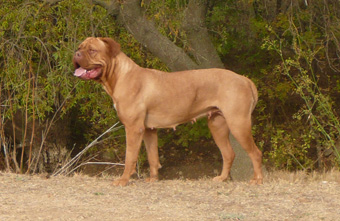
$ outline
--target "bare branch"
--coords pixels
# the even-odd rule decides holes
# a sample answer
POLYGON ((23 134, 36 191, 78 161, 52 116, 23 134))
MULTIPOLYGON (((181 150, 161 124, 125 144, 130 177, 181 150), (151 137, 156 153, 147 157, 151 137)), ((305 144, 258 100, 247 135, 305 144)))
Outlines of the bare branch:
POLYGON ((118 163, 104 162, 84 162, 86 163, 81 163, 81 164, 74 168, 65 175, 68 175, 75 171, 79 168, 86 165, 106 165, 121 166, 125 166, 125 164, 118 163))
MULTIPOLYGON (((60 169, 54 173, 53 172, 52 176, 56 176, 61 174, 65 174, 66 173, 69 174, 70 172, 68 173, 67 172, 80 158, 85 152, 93 146, 99 143, 98 140, 106 134, 117 130, 123 127, 123 125, 119 126, 116 126, 120 123, 118 122, 116 123, 102 134, 99 136, 87 146, 73 158, 68 162, 60 169)), ((70 171, 72 172, 73 171, 76 169, 74 169, 70 171)), ((79 166, 75 168, 77 169, 79 166)))

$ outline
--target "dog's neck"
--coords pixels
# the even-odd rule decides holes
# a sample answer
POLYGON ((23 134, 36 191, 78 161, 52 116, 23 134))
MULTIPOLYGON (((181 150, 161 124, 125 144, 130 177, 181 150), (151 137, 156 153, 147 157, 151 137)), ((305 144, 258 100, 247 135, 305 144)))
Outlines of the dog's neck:
POLYGON ((137 67, 139 67, 133 60, 128 57, 125 53, 121 52, 114 58, 115 62, 114 60, 115 65, 114 70, 115 76, 116 74, 118 78, 119 77, 128 73, 132 71, 131 70, 137 67))
POLYGON ((120 52, 116 57, 112 59, 111 66, 107 68, 106 73, 108 73, 104 75, 105 79, 102 79, 98 82, 102 84, 106 92, 112 97, 113 97, 114 91, 117 81, 121 78, 122 78, 129 73, 130 73, 136 68, 141 68, 124 53, 120 52))

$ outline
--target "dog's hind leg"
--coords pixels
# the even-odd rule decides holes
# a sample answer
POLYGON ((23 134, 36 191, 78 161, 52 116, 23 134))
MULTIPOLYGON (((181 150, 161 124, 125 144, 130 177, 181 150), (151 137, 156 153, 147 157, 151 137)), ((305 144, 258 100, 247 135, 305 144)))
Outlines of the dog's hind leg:
POLYGON ((214 178, 213 180, 216 181, 222 181, 227 179, 229 175, 232 164, 235 157, 235 154, 231 146, 229 139, 229 130, 228 126, 224 117, 219 114, 214 114, 208 118, 208 126, 211 132, 213 137, 216 144, 219 148, 221 152, 223 160, 223 166, 222 170, 221 175, 214 178))
POLYGON ((161 166, 159 161, 158 148, 158 143, 157 130, 155 129, 146 129, 144 135, 144 142, 147 152, 148 160, 150 168, 150 177, 145 180, 148 182, 154 182, 158 180, 158 170, 161 166))
POLYGON ((251 179, 251 184, 262 184, 263 180, 262 167, 262 152, 258 148, 254 142, 251 130, 251 118, 250 114, 247 116, 241 113, 243 112, 239 110, 237 111, 233 111, 233 113, 229 115, 223 115, 226 117, 226 121, 231 132, 236 139, 239 143, 246 151, 251 159, 253 165, 254 171, 254 176, 252 180, 251 179))

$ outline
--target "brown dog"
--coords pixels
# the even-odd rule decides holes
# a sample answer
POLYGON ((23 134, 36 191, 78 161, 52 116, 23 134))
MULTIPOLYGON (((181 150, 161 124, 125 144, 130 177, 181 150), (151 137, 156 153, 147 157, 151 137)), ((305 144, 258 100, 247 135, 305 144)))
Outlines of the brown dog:
POLYGON ((251 130, 251 114, 257 102, 257 91, 253 82, 247 78, 227 70, 215 69, 191 70, 171 73, 167 73, 152 69, 148 69, 140 67, 122 52, 118 43, 109 38, 96 38, 90 37, 81 43, 73 59, 76 70, 74 75, 85 80, 91 79, 101 83, 106 91, 112 98, 119 118, 125 127, 126 135, 126 150, 125 169, 122 177, 114 182, 115 185, 125 186, 128 182, 130 177, 135 171, 136 164, 142 140, 145 142, 150 168, 150 177, 148 181, 152 182, 158 180, 158 170, 160 166, 158 153, 157 128, 174 128, 178 125, 190 121, 194 121, 198 118, 207 116, 209 128, 217 145, 222 153, 223 161, 223 167, 221 175, 214 178, 215 181, 227 180, 235 155, 229 141, 229 132, 231 132, 248 154, 252 161, 254 169, 254 176, 250 183, 261 184, 263 178, 261 166, 262 154, 253 141, 251 130))

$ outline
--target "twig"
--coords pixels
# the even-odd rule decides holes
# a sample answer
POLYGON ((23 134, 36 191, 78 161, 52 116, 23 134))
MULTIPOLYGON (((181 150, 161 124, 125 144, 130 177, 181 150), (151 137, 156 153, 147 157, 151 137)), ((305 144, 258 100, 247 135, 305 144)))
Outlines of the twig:
MULTIPOLYGON (((23 173, 24 155, 26 143, 26 139, 28 126, 28 107, 30 91, 31 82, 29 80, 28 83, 27 88, 28 86, 27 92, 25 106, 25 122, 24 135, 22 143, 22 147, 20 163, 20 173, 23 173)), ((29 75, 28 79, 31 79, 31 71, 29 71, 29 75)), ((30 59, 31 61, 31 58, 30 59)), ((34 91, 34 88, 33 89, 34 91)))
MULTIPOLYGON (((33 144, 35 133, 35 79, 33 75, 32 82, 32 129, 30 142, 29 149, 28 167, 26 173, 29 173, 31 166, 32 160, 32 150, 33 144)), ((30 66, 31 68, 31 65, 30 66)))
POLYGON ((69 175, 70 174, 76 170, 80 167, 82 166, 91 164, 96 165, 108 165, 121 166, 125 166, 125 164, 118 163, 104 162, 87 162, 83 163, 79 165, 70 171, 71 172, 66 173, 66 175, 69 175))
MULTIPOLYGON (((2 114, 2 107, 6 107, 3 105, 0 105, 0 112, 1 116, 0 121, 0 151, 2 145, 4 150, 4 155, 6 164, 6 168, 9 172, 10 168, 8 152, 7 150, 8 146, 6 142, 6 138, 4 132, 4 122, 3 124, 4 118, 2 114)), ((0 104, 1 104, 2 92, 2 79, 0 82, 0 104)))
POLYGON ((16 137, 16 126, 15 122, 13 106, 12 101, 12 97, 11 97, 9 89, 7 90, 9 99, 11 113, 11 117, 13 133, 13 143, 12 158, 13 164, 14 162, 16 172, 19 172, 20 170, 19 165, 16 159, 17 154, 16 137))
MULTIPOLYGON (((75 164, 84 153, 90 148, 95 145, 99 143, 98 140, 106 134, 110 132, 116 131, 121 128, 123 127, 123 125, 116 127, 119 123, 120 122, 117 122, 102 134, 99 136, 87 146, 73 158, 60 169, 56 172, 52 174, 52 176, 56 176, 64 173, 65 174, 68 169, 75 164)), ((74 171, 76 169, 74 169, 70 171, 74 171)), ((79 167, 78 165, 77 169, 79 167)), ((68 174, 72 172, 67 173, 68 174)))
POLYGON ((303 170, 307 170, 306 169, 299 161, 292 153, 288 153, 300 166, 303 170))

